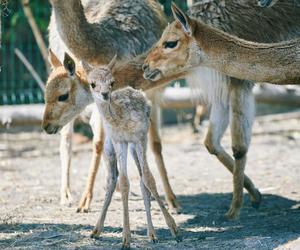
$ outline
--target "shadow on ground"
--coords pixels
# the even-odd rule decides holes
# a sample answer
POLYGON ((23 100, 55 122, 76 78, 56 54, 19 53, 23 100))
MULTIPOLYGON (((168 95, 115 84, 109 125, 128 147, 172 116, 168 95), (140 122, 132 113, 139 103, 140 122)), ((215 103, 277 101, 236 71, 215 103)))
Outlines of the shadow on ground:
POLYGON ((231 202, 232 194, 227 193, 211 194, 202 193, 197 195, 179 196, 178 198, 182 205, 184 214, 194 215, 193 217, 180 225, 183 230, 185 238, 196 237, 200 240, 211 239, 217 239, 218 241, 239 240, 246 240, 255 237, 262 239, 267 239, 274 242, 273 246, 280 245, 285 243, 290 240, 297 239, 300 235, 300 201, 291 200, 280 196, 268 194, 264 194, 260 209, 253 209, 248 195, 245 195, 244 204, 239 221, 229 221, 224 218, 224 215, 227 211, 231 202))
MULTIPOLYGON (((289 241, 300 237, 300 215, 299 202, 274 195, 265 194, 260 208, 257 210, 251 207, 250 201, 247 195, 245 197, 244 207, 242 211, 240 220, 236 221, 226 221, 223 216, 227 210, 231 200, 231 194, 209 194, 202 194, 183 196, 177 196, 182 206, 184 215, 189 215, 190 219, 178 225, 181 229, 183 238, 183 242, 177 244, 173 242, 167 229, 157 229, 157 235, 161 240, 159 244, 153 245, 149 243, 140 243, 147 240, 146 236, 146 229, 139 229, 133 232, 133 240, 138 248, 157 249, 205 249, 272 249, 289 241)), ((15 249, 109 249, 118 249, 121 244, 121 228, 105 227, 103 236, 99 240, 90 239, 89 235, 93 227, 89 225, 69 224, 21 224, 0 224, 0 233, 8 237, 0 237, 0 248, 15 249)))

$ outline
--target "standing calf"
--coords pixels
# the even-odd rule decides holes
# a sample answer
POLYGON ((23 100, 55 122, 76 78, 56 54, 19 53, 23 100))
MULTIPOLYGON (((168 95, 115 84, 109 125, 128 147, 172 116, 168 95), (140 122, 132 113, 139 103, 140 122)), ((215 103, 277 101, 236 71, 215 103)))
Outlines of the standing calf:
POLYGON ((103 123, 106 136, 104 150, 107 162, 109 174, 107 178, 107 185, 104 203, 101 215, 92 234, 93 237, 100 235, 103 228, 106 215, 113 193, 115 189, 119 172, 119 185, 122 197, 123 205, 123 248, 130 248, 130 232, 128 206, 129 180, 127 174, 127 151, 129 147, 138 169, 141 179, 140 184, 144 202, 147 218, 149 240, 156 241, 156 236, 152 222, 150 209, 151 207, 150 200, 152 194, 158 203, 163 214, 166 222, 176 240, 179 240, 178 230, 174 220, 165 207, 157 191, 155 180, 148 166, 146 157, 147 139, 147 133, 149 128, 150 118, 150 106, 144 94, 140 91, 128 87, 112 92, 114 81, 111 70, 116 60, 116 56, 107 66, 102 66, 92 69, 89 66, 84 64, 84 68, 88 70, 88 82, 90 83, 92 94, 101 116, 103 123))

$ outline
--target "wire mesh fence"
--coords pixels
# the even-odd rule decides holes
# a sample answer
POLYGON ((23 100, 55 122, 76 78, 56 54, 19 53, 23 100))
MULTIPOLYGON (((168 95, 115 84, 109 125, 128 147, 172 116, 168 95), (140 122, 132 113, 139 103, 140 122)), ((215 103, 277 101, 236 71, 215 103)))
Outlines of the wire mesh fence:
MULTIPOLYGON (((22 104, 39 103, 43 102, 43 92, 20 60, 16 57, 15 50, 17 48, 21 51, 44 81, 47 77, 46 68, 43 60, 25 16, 23 12, 21 2, 19 1, 6 1, 6 5, 2 4, 1 19, 2 40, 1 53, 0 93, 0 105, 22 104)), ((45 41, 47 41, 47 37, 46 26, 49 21, 50 10, 48 1, 38 1, 33 1, 32 2, 32 10, 42 32, 45 41), (42 8, 38 8, 38 2, 42 5, 47 4, 42 8)))

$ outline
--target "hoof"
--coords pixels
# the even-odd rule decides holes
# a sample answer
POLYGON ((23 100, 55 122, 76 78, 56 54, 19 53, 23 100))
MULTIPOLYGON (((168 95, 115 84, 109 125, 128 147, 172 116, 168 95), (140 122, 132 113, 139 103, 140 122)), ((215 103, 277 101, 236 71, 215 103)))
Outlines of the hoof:
POLYGON ((151 242, 155 244, 158 243, 158 239, 157 238, 153 238, 152 237, 151 242))
POLYGON ((182 242, 183 239, 181 234, 178 233, 176 237, 175 238, 176 242, 179 242, 177 243, 182 242))
POLYGON ((90 210, 86 208, 82 208, 81 207, 77 208, 76 212, 79 213, 88 213, 90 210))
POLYGON ((60 205, 67 207, 71 207, 72 205, 72 198, 63 198, 62 200, 61 198, 60 205))
POLYGON ((175 198, 175 199, 169 201, 168 204, 169 209, 172 214, 181 214, 182 212, 182 208, 175 198))
POLYGON ((240 219, 239 218, 239 212, 238 210, 230 209, 225 215, 225 219, 228 220, 232 220, 232 221, 240 219))
POLYGON ((98 239, 100 236, 100 231, 96 229, 94 229, 91 234, 90 237, 94 239, 98 239))
POLYGON ((73 202, 72 196, 70 190, 71 189, 66 189, 65 191, 61 192, 61 195, 60 204, 63 206, 71 207, 72 205, 72 200, 73 202))
POLYGON ((124 245, 122 245, 121 250, 129 250, 130 248, 130 246, 124 245))
POLYGON ((253 208, 258 209, 259 209, 262 199, 262 197, 261 193, 257 190, 258 194, 258 199, 256 201, 252 201, 251 204, 253 208))
POLYGON ((124 243, 123 242, 121 249, 124 250, 129 250, 130 248, 130 243, 128 242, 124 243))
POLYGON ((158 241, 157 236, 156 238, 155 232, 151 233, 148 233, 148 236, 150 240, 150 242, 155 243, 159 242, 158 241))

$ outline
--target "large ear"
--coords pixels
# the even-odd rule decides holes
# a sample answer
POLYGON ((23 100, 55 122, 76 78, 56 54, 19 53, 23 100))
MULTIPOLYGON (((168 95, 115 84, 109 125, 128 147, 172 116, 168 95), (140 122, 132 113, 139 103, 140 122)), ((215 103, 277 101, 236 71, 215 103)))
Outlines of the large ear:
POLYGON ((108 65, 108 67, 111 71, 113 69, 116 63, 117 59, 117 53, 112 59, 108 65))
POLYGON ((52 48, 49 48, 48 59, 53 69, 57 68, 58 67, 62 66, 62 64, 57 57, 53 52, 51 49, 52 48))
POLYGON ((172 2, 171 7, 173 15, 175 19, 176 20, 180 23, 185 33, 190 36, 192 35, 192 29, 190 23, 190 18, 186 15, 185 15, 183 11, 178 8, 174 2, 172 2))
POLYGON ((87 75, 88 73, 89 75, 89 73, 93 68, 90 64, 85 61, 80 61, 80 63, 87 75))
POLYGON ((63 63, 64 67, 70 76, 74 76, 76 68, 74 60, 68 55, 69 54, 65 52, 64 59, 63 63))

